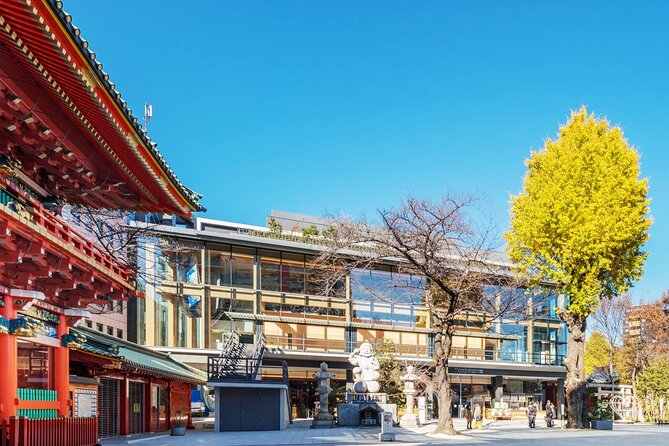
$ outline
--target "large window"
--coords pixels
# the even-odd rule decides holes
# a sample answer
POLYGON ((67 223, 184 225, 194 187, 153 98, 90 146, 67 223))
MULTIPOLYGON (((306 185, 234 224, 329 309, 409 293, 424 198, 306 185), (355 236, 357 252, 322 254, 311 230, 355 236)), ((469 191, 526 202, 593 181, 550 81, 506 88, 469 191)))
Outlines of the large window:
POLYGON ((266 250, 259 250, 260 264, 260 285, 262 290, 299 294, 322 295, 333 297, 343 297, 344 289, 344 281, 338 278, 328 270, 317 265, 312 258, 301 254, 286 252, 266 250))
POLYGON ((500 354, 500 358, 502 361, 525 362, 527 361, 527 327, 521 324, 512 323, 500 323, 501 334, 517 336, 517 339, 505 339, 501 340, 500 354))
POLYGON ((533 329, 532 356, 533 362, 541 364, 561 364, 564 359, 564 353, 566 353, 566 337, 563 337, 565 332, 563 323, 548 321, 535 321, 533 329))
POLYGON ((534 317, 541 318, 558 318, 557 312, 558 302, 558 296, 556 292, 552 290, 542 290, 534 293, 533 296, 533 307, 534 305, 533 313, 534 317))
POLYGON ((263 250, 259 250, 261 265, 261 289, 269 291, 279 291, 283 292, 305 294, 305 256, 301 254, 290 253, 286 252, 263 250))
POLYGON ((261 289, 269 291, 283 291, 281 284, 282 279, 281 262, 281 253, 278 251, 274 251, 260 250, 259 252, 261 265, 260 266, 261 269, 260 274, 261 289))
POLYGON ((181 347, 186 347, 186 337, 187 321, 186 310, 183 306, 179 305, 177 308, 177 339, 176 346, 181 347))
POLYGON ((207 250, 209 270, 208 279, 208 284, 222 286, 230 286, 231 280, 231 251, 229 246, 217 246, 214 248, 210 248, 207 250))
POLYGON ((233 287, 253 288, 253 277, 254 263, 255 249, 251 248, 233 247, 231 255, 231 274, 232 278, 231 282, 233 287))
POLYGON ((209 248, 207 251, 209 267, 208 281, 209 285, 227 286, 247 288, 253 288, 253 275, 255 252, 255 248, 249 248, 225 245, 216 245, 209 248))
POLYGON ((305 293, 305 255, 283 252, 281 262, 282 290, 283 291, 291 293, 305 293))
POLYGON ((373 269, 365 269, 355 268, 350 271, 351 279, 352 299, 359 301, 383 301, 391 303, 418 304, 422 303, 425 290, 425 280, 423 277, 397 272, 393 267, 381 265, 373 269))
POLYGON ((380 265, 372 269, 365 269, 355 268, 350 271, 352 300, 354 300, 353 309, 353 315, 355 319, 374 322, 414 326, 420 322, 417 313, 417 307, 423 304, 423 297, 425 289, 425 281, 422 277, 398 272, 393 266, 380 265))
POLYGON ((196 250, 184 249, 182 250, 178 250, 170 254, 170 258, 174 281, 189 284, 201 284, 199 263, 200 251, 196 250))
POLYGON ((307 256, 305 266, 305 294, 312 295, 317 295, 342 298, 345 297, 345 279, 334 272, 333 270, 316 263, 315 258, 307 256))

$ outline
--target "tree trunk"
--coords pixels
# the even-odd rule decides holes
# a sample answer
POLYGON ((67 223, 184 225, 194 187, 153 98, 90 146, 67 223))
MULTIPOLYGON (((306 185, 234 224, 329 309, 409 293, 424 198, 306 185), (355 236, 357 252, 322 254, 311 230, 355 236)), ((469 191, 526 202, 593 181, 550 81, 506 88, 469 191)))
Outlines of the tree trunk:
POLYGON ((565 365, 567 372, 565 387, 567 407, 567 428, 585 429, 589 427, 588 416, 586 404, 587 400, 587 384, 585 374, 584 361, 586 318, 578 318, 567 313, 562 315, 567 325, 569 335, 568 340, 568 351, 565 360, 565 365))
POLYGON ((615 383, 614 374, 614 354, 613 345, 614 344, 610 343, 610 347, 609 368, 609 373, 612 386, 612 393, 614 390, 615 383))
POLYGON ((451 351, 452 345, 453 328, 443 321, 435 320, 438 331, 435 340, 434 358, 436 363, 436 381, 438 388, 438 423, 433 433, 458 434, 453 425, 451 408, 452 404, 452 395, 448 373, 448 363, 451 351))

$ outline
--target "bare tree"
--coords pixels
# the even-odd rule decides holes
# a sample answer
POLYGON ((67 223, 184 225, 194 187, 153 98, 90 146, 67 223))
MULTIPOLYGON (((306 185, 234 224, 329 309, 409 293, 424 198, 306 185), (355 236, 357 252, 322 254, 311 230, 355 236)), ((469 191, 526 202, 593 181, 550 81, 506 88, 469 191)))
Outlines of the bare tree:
MULTIPOLYGON (((467 314, 479 313, 490 321, 510 312, 527 314, 526 304, 508 296, 503 288, 517 285, 506 264, 495 257, 498 240, 496 229, 490 217, 475 218, 477 200, 470 196, 459 197, 447 196, 437 203, 408 197, 398 208, 378 211, 378 221, 343 219, 335 219, 328 233, 329 245, 318 258, 318 263, 343 276, 353 268, 369 268, 382 263, 395 263, 398 272, 424 278, 423 282, 393 284, 398 287, 421 287, 423 294, 422 303, 428 307, 431 315, 430 327, 435 331, 434 356, 435 380, 437 384, 439 415, 435 433, 457 433, 453 426, 451 415, 452 394, 448 374, 448 365, 458 321, 467 314)), ((373 296, 380 300, 384 296, 373 296)))
POLYGON ((631 300, 629 294, 625 294, 611 299, 604 299, 593 315, 593 319, 595 323, 595 328, 602 333, 610 345, 609 354, 609 378, 612 384, 615 384, 614 373, 614 356, 617 348, 621 347, 625 323, 626 323, 628 310, 631 304, 631 300))
MULTIPOLYGON (((169 280, 166 269, 159 268, 160 263, 172 265, 178 264, 179 256, 194 249, 176 240, 164 235, 157 235, 156 228, 157 224, 135 222, 131 212, 114 209, 100 209, 84 206, 65 206, 57 210, 63 219, 77 228, 79 232, 131 271, 131 276, 140 289, 148 285, 158 286, 162 281, 169 280)), ((116 312, 123 301, 111 300, 106 304, 90 304, 88 310, 96 314, 102 314, 116 312)))

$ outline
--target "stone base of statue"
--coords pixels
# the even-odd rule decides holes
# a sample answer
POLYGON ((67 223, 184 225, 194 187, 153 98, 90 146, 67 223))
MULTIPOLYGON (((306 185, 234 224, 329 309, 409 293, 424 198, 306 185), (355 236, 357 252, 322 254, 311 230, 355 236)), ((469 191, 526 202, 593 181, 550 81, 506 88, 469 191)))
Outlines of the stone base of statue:
POLYGON ((337 405, 338 423, 339 426, 370 426, 379 427, 382 422, 383 413, 387 412, 391 413, 394 423, 397 424, 397 405, 387 403, 387 394, 383 393, 367 393, 363 394, 355 393, 348 393, 346 396, 346 403, 337 405))
POLYGON ((318 413, 314 418, 311 425, 311 429, 322 429, 331 428, 335 427, 334 418, 330 413, 318 413))
POLYGON ((419 427, 417 416, 412 413, 406 413, 401 417, 400 421, 400 425, 401 427, 410 428, 414 428, 419 427))

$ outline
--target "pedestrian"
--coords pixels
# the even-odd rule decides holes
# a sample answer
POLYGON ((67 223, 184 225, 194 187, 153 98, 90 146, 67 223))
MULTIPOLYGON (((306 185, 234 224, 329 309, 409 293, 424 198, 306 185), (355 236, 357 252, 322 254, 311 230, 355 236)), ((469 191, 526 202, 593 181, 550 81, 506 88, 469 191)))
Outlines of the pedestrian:
POLYGON ((537 411, 537 407, 535 403, 533 402, 529 404, 528 413, 528 418, 529 426, 530 428, 534 428, 536 427, 535 423, 537 411))
POLYGON ((467 404, 465 410, 465 417, 467 421, 467 429, 472 429, 472 413, 470 404, 467 404))
POLYGON ((545 411, 545 418, 547 427, 553 427, 554 423, 554 419, 556 415, 554 406, 549 399, 546 404, 545 411))
POLYGON ((474 410, 473 414, 475 423, 474 424, 474 429, 482 429, 482 411, 481 407, 478 403, 474 405, 474 410))

